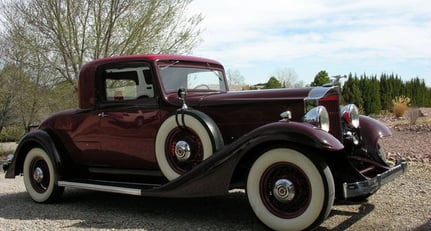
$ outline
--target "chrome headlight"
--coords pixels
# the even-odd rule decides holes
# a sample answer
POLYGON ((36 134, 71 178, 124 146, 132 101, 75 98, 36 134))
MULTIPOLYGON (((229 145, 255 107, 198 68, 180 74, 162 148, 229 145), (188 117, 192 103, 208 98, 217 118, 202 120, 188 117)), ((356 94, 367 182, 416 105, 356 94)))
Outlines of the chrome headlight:
POLYGON ((323 106, 318 106, 313 108, 305 114, 304 118, 304 122, 306 122, 314 125, 318 127, 327 132, 328 132, 330 127, 329 124, 329 116, 327 111, 325 107, 323 106))
POLYGON ((353 104, 350 104, 343 107, 340 112, 341 116, 340 114, 341 117, 347 125, 348 127, 353 128, 358 128, 359 126, 359 112, 357 107, 353 104))

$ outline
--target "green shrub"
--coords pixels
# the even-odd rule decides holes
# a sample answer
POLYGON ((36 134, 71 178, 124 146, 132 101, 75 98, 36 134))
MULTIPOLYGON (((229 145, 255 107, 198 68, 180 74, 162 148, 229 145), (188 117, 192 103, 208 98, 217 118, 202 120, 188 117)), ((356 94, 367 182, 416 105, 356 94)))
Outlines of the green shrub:
POLYGON ((23 134, 24 134, 24 130, 22 128, 15 126, 9 126, 11 127, 7 127, 3 128, 0 134, 0 142, 14 142, 18 141, 23 134))

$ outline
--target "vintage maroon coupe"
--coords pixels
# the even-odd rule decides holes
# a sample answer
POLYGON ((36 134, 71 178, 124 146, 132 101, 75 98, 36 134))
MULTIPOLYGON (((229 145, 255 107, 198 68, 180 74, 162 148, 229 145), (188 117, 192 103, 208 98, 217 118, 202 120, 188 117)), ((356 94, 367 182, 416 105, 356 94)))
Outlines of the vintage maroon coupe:
POLYGON ((22 174, 25 186, 31 198, 37 202, 52 202, 58 199, 65 187, 69 187, 155 197, 202 197, 224 195, 231 189, 245 189, 251 206, 258 218, 267 226, 276 230, 294 230, 311 229, 320 225, 329 214, 335 198, 340 199, 364 199, 378 190, 380 186, 403 173, 408 165, 401 161, 390 167, 379 144, 379 138, 391 135, 390 130, 381 123, 371 118, 359 115, 356 105, 340 106, 340 95, 337 87, 325 87, 229 92, 223 66, 216 61, 197 57, 174 55, 139 55, 130 56, 105 58, 88 63, 82 68, 79 78, 79 108, 54 114, 22 138, 14 155, 4 166, 7 179, 22 174))

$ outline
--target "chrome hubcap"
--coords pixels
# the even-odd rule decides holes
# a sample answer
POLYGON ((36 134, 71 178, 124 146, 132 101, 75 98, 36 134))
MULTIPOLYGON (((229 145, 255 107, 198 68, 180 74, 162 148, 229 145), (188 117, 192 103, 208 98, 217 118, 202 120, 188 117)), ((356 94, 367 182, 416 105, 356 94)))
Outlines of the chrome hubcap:
POLYGON ((178 141, 175 146, 175 154, 178 159, 178 160, 182 161, 186 161, 190 158, 191 154, 191 152, 190 147, 188 143, 184 141, 178 141))
POLYGON ((277 200, 278 201, 283 203, 287 203, 293 200, 295 196, 295 188, 292 182, 286 179, 280 179, 276 181, 274 185, 273 192, 274 196, 277 200))
POLYGON ((33 173, 33 178, 35 182, 40 183, 43 181, 44 175, 43 170, 41 168, 37 167, 37 169, 36 167, 33 173))

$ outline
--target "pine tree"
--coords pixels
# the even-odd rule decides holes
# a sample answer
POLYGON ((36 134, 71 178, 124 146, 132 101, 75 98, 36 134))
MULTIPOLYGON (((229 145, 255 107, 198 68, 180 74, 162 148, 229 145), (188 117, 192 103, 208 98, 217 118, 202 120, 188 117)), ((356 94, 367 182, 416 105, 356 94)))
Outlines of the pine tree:
POLYGON ((381 104, 382 110, 388 110, 388 111, 392 109, 392 99, 393 99, 392 95, 393 95, 391 86, 389 82, 390 81, 387 76, 386 74, 382 73, 381 77, 380 78, 380 90, 381 104))
POLYGON ((370 106, 370 110, 369 114, 378 114, 381 112, 382 108, 381 104, 380 87, 379 81, 378 81, 376 76, 375 76, 371 78, 370 85, 370 94, 372 98, 370 106))
POLYGON ((360 88, 359 87, 359 81, 356 76, 356 74, 354 78, 351 73, 350 73, 347 80, 344 84, 342 91, 342 94, 346 103, 351 103, 355 104, 359 107, 362 107, 363 102, 360 88))

